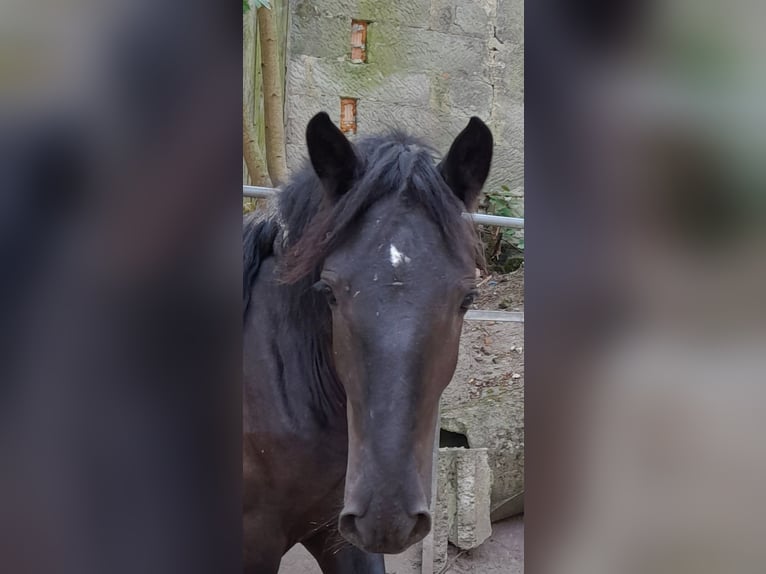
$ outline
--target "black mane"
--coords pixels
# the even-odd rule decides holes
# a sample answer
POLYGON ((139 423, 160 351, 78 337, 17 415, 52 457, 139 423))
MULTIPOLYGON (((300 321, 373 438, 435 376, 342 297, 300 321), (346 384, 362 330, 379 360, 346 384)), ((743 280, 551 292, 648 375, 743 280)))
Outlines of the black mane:
POLYGON ((279 231, 278 225, 273 221, 268 219, 259 221, 253 213, 244 217, 243 226, 243 317, 248 312, 251 288, 262 262, 273 253, 274 241, 279 231))
MULTIPOLYGON (((308 160, 280 194, 278 207, 281 222, 288 231, 287 246, 291 247, 281 263, 284 280, 294 282, 309 274, 320 265, 326 256, 352 232, 352 226, 369 207, 384 196, 395 195, 410 203, 421 207, 438 226, 448 244, 466 241, 466 223, 460 216, 464 207, 447 185, 436 165, 436 153, 431 147, 416 138, 400 132, 394 132, 388 135, 366 137, 355 142, 354 148, 359 160, 356 178, 351 188, 332 205, 325 201, 325 192, 308 160)), ((469 240, 475 240, 475 235, 468 235, 469 240)))

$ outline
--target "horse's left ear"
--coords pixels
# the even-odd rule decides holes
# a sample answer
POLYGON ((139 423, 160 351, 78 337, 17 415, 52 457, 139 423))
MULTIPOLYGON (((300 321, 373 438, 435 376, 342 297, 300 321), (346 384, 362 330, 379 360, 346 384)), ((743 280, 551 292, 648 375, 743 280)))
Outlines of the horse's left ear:
POLYGON ((454 140, 447 155, 440 164, 439 168, 446 182, 452 190, 463 203, 469 211, 475 210, 479 195, 489 172, 493 150, 493 138, 491 132, 484 122, 476 117, 472 117, 467 126, 454 140))
POLYGON ((306 139, 311 163, 327 194, 331 200, 335 200, 349 190, 352 185, 357 166, 357 157, 350 142, 337 126, 332 121, 326 112, 319 112, 308 122, 306 133, 306 139))

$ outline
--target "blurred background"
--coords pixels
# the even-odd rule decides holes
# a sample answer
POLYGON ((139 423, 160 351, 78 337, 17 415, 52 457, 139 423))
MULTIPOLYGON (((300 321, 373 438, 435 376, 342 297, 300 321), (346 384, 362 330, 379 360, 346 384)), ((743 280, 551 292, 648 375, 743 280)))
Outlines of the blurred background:
POLYGON ((0 5, 0 460, 0 570, 7 572, 221 572, 239 567, 240 482, 239 444, 241 159, 238 133, 241 120, 241 14, 238 6, 218 8, 196 0, 181 3, 88 1, 28 2, 11 0, 0 5))
POLYGON ((764 305, 766 262, 764 255, 764 153, 766 76, 762 58, 764 41, 756 23, 763 20, 763 5, 753 2, 542 2, 527 11, 526 111, 527 156, 526 235, 526 327, 527 426, 526 567, 528 572, 756 572, 764 569, 762 477, 766 471, 764 383, 766 379, 764 305))

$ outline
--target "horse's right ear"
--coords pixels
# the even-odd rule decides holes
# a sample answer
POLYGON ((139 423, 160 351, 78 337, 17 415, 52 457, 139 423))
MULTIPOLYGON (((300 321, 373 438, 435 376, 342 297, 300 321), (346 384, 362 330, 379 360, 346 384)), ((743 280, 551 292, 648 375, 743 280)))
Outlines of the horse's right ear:
POLYGON ((472 117, 466 127, 454 140, 447 155, 439 165, 439 169, 448 185, 469 211, 475 211, 479 195, 489 172, 493 153, 493 138, 490 129, 477 117, 472 117))
POLYGON ((335 200, 350 189, 356 170, 358 160, 351 144, 347 138, 332 121, 326 112, 320 112, 309 121, 306 131, 306 137, 309 155, 313 168, 331 200, 335 200))

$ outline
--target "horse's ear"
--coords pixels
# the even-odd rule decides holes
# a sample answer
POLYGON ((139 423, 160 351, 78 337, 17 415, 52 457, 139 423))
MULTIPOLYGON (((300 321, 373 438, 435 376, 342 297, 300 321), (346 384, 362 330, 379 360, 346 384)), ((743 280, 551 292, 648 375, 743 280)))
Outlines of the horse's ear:
POLYGON ((463 203, 469 211, 475 210, 478 197, 489 172, 493 150, 493 138, 490 130, 478 117, 472 117, 467 126, 454 140, 447 155, 440 164, 439 168, 446 182, 452 190, 463 203))
POLYGON ((332 121, 326 112, 320 112, 309 121, 306 131, 306 137, 309 155, 313 168, 331 199, 336 199, 346 192, 352 184, 357 164, 357 158, 352 146, 348 139, 332 121))

